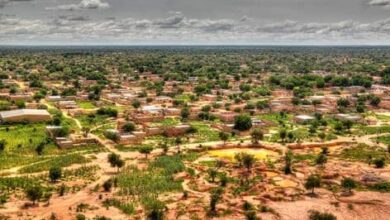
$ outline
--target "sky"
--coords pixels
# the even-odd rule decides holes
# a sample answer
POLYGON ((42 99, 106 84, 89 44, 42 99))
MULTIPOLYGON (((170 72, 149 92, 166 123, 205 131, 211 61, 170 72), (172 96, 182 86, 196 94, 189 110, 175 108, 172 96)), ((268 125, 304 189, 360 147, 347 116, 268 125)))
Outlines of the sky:
POLYGON ((390 45, 390 0, 0 0, 0 45, 159 45, 189 45, 193 44, 208 45, 390 45))

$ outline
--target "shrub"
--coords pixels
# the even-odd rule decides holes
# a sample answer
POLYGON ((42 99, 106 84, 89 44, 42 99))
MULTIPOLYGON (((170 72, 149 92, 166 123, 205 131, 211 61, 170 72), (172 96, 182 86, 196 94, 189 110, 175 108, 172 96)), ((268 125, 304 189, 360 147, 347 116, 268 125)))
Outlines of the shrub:
POLYGON ((379 159, 375 159, 374 162, 376 168, 383 168, 385 165, 385 159, 383 158, 377 158, 379 159))
POLYGON ((109 192, 111 190, 112 186, 112 181, 113 180, 109 179, 107 180, 103 183, 103 185, 104 191, 109 192))
POLYGON ((309 219, 312 220, 336 220, 337 218, 333 214, 325 212, 326 213, 322 213, 318 211, 312 210, 310 210, 309 213, 309 219))
POLYGON ((246 114, 242 114, 244 115, 240 115, 235 118, 234 129, 236 129, 240 131, 244 131, 249 130, 252 126, 252 121, 250 116, 246 114))
POLYGON ((61 178, 62 176, 62 169, 59 167, 52 167, 51 169, 50 167, 49 173, 49 177, 52 182, 54 182, 61 178))

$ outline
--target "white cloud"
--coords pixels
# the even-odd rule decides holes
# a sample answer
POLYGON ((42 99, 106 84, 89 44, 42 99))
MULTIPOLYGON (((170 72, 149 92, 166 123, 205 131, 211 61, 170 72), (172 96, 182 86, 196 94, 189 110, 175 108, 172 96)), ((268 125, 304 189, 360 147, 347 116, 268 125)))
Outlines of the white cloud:
POLYGON ((268 44, 390 44, 390 18, 368 23, 352 21, 343 21, 330 23, 302 22, 289 20, 271 23, 265 23, 252 19, 245 19, 245 23, 240 19, 200 19, 188 18, 178 11, 165 18, 155 19, 137 19, 133 18, 92 20, 87 17, 74 15, 60 16, 50 21, 44 20, 29 20, 6 16, 0 16, 0 40, 8 44, 24 42, 65 42, 70 43, 74 42, 89 43, 122 43, 126 44, 139 43, 154 43, 158 42, 175 43, 217 43, 226 44, 230 43, 253 44, 259 43, 268 44))
POLYGON ((372 0, 368 2, 368 5, 373 6, 377 6, 382 7, 386 9, 390 9, 390 0, 372 0))
POLYGON ((61 5, 53 7, 48 7, 45 9, 50 10, 63 10, 70 11, 79 10, 98 9, 106 9, 110 7, 109 3, 105 2, 103 2, 100 0, 80 0, 82 1, 78 4, 73 4, 61 5))
POLYGON ((386 6, 390 5, 390 0, 372 0, 367 4, 371 5, 376 6, 386 6))

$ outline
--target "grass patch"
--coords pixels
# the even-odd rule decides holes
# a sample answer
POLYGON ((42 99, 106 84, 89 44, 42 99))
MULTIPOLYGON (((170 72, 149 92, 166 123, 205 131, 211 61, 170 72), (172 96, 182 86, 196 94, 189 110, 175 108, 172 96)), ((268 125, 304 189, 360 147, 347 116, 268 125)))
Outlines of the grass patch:
POLYGON ((386 192, 390 192, 390 182, 379 182, 381 183, 377 183, 368 187, 369 189, 373 191, 386 192))
POLYGON ((357 144, 359 145, 349 148, 345 149, 341 152, 340 157, 344 159, 356 161, 360 161, 364 162, 368 160, 370 157, 373 158, 385 158, 387 161, 389 158, 388 153, 382 148, 379 147, 369 146, 365 144, 357 144))
POLYGON ((67 155, 61 156, 51 158, 44 161, 32 164, 24 167, 19 170, 19 173, 31 173, 38 172, 47 171, 52 167, 65 167, 69 166, 73 164, 81 164, 89 162, 89 160, 83 156, 79 154, 71 154, 67 155))
POLYGON ((373 138, 374 142, 375 141, 386 144, 390 144, 390 136, 379 136, 381 137, 373 138))
POLYGON ((94 109, 98 107, 93 103, 90 101, 77 101, 77 105, 78 104, 80 108, 87 109, 94 109))

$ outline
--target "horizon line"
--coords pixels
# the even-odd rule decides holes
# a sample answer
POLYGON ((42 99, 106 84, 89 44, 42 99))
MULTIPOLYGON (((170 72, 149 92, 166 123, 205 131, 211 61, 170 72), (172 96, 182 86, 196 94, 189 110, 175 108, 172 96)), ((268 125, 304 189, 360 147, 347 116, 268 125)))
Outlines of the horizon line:
POLYGON ((154 47, 152 46, 159 47, 167 47, 171 46, 178 47, 226 47, 262 47, 260 46, 269 47, 390 47, 390 44, 62 44, 57 44, 0 44, 0 47, 94 47, 98 46, 115 47, 154 47))

